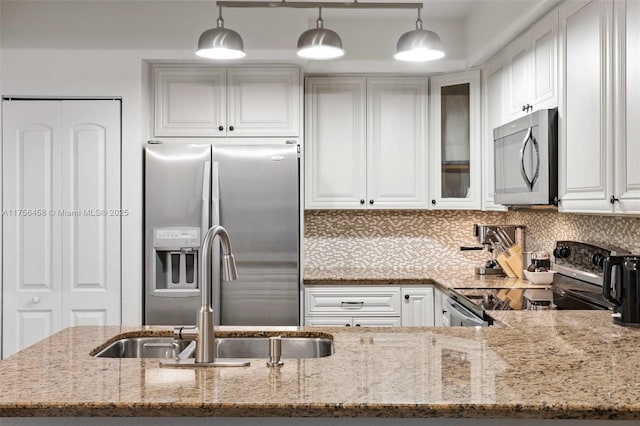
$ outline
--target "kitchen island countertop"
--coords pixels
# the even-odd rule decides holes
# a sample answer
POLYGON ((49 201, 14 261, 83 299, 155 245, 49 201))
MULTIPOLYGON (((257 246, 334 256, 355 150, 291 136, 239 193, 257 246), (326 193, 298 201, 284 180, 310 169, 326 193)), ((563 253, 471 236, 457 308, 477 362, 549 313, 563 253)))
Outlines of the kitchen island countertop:
MULTIPOLYGON (((91 354, 103 343, 114 340, 120 334, 171 335, 170 328, 76 327, 66 329, 0 362, 0 416, 131 416, 372 417, 509 418, 640 419, 640 330, 613 325, 608 311, 553 311, 549 312, 507 312, 500 319, 507 327, 355 329, 335 328, 284 328, 277 333, 327 333, 333 336, 336 354, 325 358, 293 360, 287 359, 280 369, 266 368, 264 360, 254 360, 248 368, 182 369, 160 368, 159 360, 93 358, 91 354)), ((222 327, 217 334, 252 334, 251 329, 222 327)))

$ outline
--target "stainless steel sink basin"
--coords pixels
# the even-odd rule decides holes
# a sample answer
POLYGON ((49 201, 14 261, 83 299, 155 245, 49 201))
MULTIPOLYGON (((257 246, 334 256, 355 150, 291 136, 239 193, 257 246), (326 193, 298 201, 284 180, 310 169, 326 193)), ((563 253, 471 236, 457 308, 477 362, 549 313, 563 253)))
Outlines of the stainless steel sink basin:
MULTIPOLYGON (((190 341, 176 341, 177 345, 174 350, 174 339, 170 337, 130 337, 117 340, 98 352, 94 357, 123 358, 173 358, 179 353, 186 349, 190 341)), ((269 358, 269 337, 220 337, 215 339, 216 358, 269 358)), ((327 338, 315 337, 282 337, 282 358, 316 358, 329 356, 333 354, 333 341, 327 338)), ((183 357, 193 357, 191 353, 183 353, 183 357)))

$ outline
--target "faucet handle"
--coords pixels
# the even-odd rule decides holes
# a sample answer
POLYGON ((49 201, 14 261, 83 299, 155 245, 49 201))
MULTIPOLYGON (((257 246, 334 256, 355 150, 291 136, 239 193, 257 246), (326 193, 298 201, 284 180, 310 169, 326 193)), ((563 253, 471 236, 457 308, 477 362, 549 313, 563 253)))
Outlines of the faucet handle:
POLYGON ((197 339, 199 335, 199 331, 197 327, 191 326, 182 326, 174 328, 174 339, 179 340, 189 340, 189 341, 197 339))

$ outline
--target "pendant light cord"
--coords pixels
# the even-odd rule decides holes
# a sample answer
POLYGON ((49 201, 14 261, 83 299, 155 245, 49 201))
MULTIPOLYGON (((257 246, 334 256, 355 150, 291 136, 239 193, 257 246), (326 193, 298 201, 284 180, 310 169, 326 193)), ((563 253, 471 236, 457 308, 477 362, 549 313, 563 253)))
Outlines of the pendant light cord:
POLYGON ((418 15, 416 23, 416 29, 422 30, 423 28, 423 23, 421 19, 421 8, 418 8, 417 11, 417 15, 418 15))
POLYGON ((224 20, 222 16, 222 6, 219 6, 219 16, 216 22, 217 22, 217 27, 220 28, 224 28, 224 20))
POLYGON ((324 20, 323 22, 322 15, 322 7, 318 7, 319 11, 318 18, 316 24, 317 24, 317 28, 323 28, 324 20))

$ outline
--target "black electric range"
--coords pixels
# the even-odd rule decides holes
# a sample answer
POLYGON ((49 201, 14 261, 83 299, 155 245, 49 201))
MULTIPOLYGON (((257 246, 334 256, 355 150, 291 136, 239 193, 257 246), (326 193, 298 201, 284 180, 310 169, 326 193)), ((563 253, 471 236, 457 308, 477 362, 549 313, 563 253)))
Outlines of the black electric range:
POLYGON ((606 257, 631 254, 627 250, 604 243, 586 243, 574 241, 557 241, 553 252, 555 260, 553 268, 556 272, 552 286, 554 306, 558 309, 578 309, 582 310, 595 309, 612 309, 613 305, 606 300, 603 295, 603 262, 606 257))

